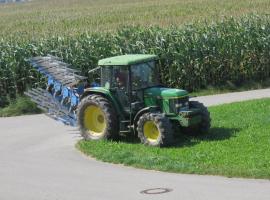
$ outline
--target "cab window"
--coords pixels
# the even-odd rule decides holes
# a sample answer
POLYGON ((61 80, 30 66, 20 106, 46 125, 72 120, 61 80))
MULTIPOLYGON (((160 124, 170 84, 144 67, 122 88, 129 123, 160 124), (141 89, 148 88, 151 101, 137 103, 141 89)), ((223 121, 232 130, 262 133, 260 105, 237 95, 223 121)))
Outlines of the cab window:
POLYGON ((158 80, 157 73, 155 65, 155 61, 149 61, 151 62, 142 63, 134 65, 131 66, 132 80, 132 89, 136 90, 137 89, 145 88, 150 87, 157 85, 158 85, 158 80))

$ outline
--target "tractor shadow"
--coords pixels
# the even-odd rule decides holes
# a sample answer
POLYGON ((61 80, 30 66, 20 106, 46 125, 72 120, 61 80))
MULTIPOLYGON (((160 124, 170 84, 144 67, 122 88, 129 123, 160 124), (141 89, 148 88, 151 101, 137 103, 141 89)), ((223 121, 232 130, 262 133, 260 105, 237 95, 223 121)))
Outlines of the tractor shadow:
POLYGON ((119 139, 118 137, 116 141, 125 143, 134 144, 140 144, 140 140, 137 136, 132 133, 127 133, 129 134, 120 134, 119 139))
POLYGON ((215 141, 219 141, 226 140, 232 137, 236 137, 238 132, 241 130, 237 128, 230 128, 218 127, 214 127, 210 129, 209 133, 198 136, 194 136, 180 133, 175 136, 175 140, 173 144, 169 147, 168 148, 172 147, 176 147, 191 146, 201 143, 203 141, 209 141, 207 142, 215 141))
MULTIPOLYGON (((192 146, 200 143, 203 141, 210 141, 208 142, 215 141, 219 141, 226 140, 232 137, 236 137, 238 132, 241 130, 237 128, 234 128, 212 127, 214 128, 211 128, 208 134, 204 134, 199 136, 194 136, 186 134, 179 132, 175 134, 173 144, 164 148, 177 148, 187 146, 192 146)), ((136 144, 140 144, 140 141, 138 137, 132 134, 127 134, 129 135, 121 135, 117 141, 124 142, 122 143, 136 144)))

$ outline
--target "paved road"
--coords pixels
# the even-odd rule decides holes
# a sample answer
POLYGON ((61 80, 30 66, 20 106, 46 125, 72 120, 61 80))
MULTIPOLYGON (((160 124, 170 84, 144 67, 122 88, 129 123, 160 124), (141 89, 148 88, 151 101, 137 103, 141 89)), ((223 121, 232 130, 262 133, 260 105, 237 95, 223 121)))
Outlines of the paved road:
POLYGON ((220 94, 207 96, 203 96, 194 98, 192 99, 197 100, 202 102, 207 106, 211 106, 223 104, 227 103, 238 102, 246 100, 257 99, 266 98, 270 98, 270 89, 262 89, 258 90, 253 90, 241 92, 237 92, 224 94, 220 94))
POLYGON ((223 200, 233 199, 238 200, 270 199, 270 180, 265 180, 240 179, 209 176, 186 175, 143 170, 100 162, 83 155, 74 148, 74 145, 79 138, 77 131, 73 128, 57 123, 53 120, 48 118, 44 115, 33 115, 31 116, 26 116, 7 118, 0 118, 0 200, 108 200, 118 200, 123 199, 134 200, 149 199, 202 200, 220 199, 223 200), (147 189, 160 187, 173 189, 168 193, 151 195, 149 194, 141 194, 140 191, 147 189))

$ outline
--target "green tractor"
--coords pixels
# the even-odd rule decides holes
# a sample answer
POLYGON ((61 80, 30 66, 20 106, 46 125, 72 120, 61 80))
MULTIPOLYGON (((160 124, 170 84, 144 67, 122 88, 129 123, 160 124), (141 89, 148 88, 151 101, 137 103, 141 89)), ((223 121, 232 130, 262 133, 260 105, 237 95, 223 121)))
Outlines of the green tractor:
POLYGON ((80 98, 77 110, 77 116, 78 124, 84 139, 89 140, 97 140, 118 138, 119 133, 131 132, 135 133, 143 144, 153 146, 168 146, 174 142, 174 127, 180 127, 180 130, 189 134, 202 134, 208 132, 211 120, 210 114, 205 106, 201 103, 194 101, 189 101, 188 92, 184 90, 168 88, 161 85, 159 81, 159 74, 157 64, 159 58, 155 55, 144 55, 136 54, 134 55, 124 55, 103 59, 98 62, 101 75, 100 78, 100 85, 96 87, 90 87, 86 88, 80 98))
POLYGON ((46 76, 48 80, 46 89, 42 88, 34 88, 24 93, 37 103, 38 107, 46 111, 48 116, 69 125, 78 126, 84 139, 89 140, 93 140, 112 139, 117 138, 119 134, 131 132, 136 134, 140 139, 143 144, 154 146, 167 146, 174 142, 174 136, 180 131, 175 131, 176 129, 189 134, 199 134, 206 133, 210 127, 210 115, 206 107, 201 103, 194 101, 189 101, 188 91, 168 88, 160 84, 159 80, 158 63, 158 57, 155 55, 142 55, 124 55, 103 59, 98 62, 99 66, 89 72, 93 80, 95 75, 98 75, 99 83, 94 82, 89 85, 89 78, 78 75, 79 71, 69 68, 67 64, 62 62, 62 60, 54 56, 36 57, 29 59, 33 67, 46 76))

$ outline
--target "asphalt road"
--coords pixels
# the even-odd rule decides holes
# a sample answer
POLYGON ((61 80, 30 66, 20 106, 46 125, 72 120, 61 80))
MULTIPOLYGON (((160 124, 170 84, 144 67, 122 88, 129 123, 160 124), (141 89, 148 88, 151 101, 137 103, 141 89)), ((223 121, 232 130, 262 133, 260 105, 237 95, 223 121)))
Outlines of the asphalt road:
MULTIPOLYGON (((229 200, 255 200, 270 200, 270 180, 260 180, 229 178, 213 176, 204 176, 177 174, 143 170, 134 168, 100 162, 81 154, 74 146, 76 141, 80 139, 78 132, 73 128, 64 125, 49 118, 44 115, 33 115, 7 118, 0 118, 0 200, 108 200, 115 200, 126 199, 131 200, 150 199, 183 200, 188 199, 193 200, 229 200), (172 190, 168 193, 156 194, 142 194, 141 191, 153 188, 167 188, 172 190)), ((152 192, 158 192, 162 190, 149 191, 152 192)))
POLYGON ((202 96, 194 98, 192 99, 202 102, 207 106, 211 106, 229 103, 235 102, 239 102, 247 100, 257 99, 266 98, 270 98, 270 89, 261 89, 259 90, 253 90, 240 92, 236 92, 224 94, 211 95, 207 96, 202 96))

